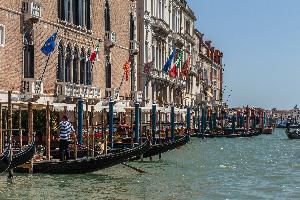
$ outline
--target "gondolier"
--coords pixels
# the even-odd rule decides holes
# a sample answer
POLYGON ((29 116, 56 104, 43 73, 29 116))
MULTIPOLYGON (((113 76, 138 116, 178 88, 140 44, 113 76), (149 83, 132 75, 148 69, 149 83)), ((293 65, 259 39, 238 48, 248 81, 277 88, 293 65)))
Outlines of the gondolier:
POLYGON ((59 130, 60 128, 59 135, 59 146, 60 156, 60 160, 63 161, 64 161, 66 157, 67 161, 70 157, 69 147, 70 141, 70 135, 75 131, 72 125, 69 121, 67 116, 65 114, 62 118, 62 120, 59 125, 59 130))

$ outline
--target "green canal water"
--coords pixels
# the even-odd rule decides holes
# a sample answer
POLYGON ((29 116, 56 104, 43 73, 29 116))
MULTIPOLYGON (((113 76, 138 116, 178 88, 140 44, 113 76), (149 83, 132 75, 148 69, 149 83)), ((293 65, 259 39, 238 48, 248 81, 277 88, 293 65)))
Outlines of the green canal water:
POLYGON ((142 162, 133 162, 129 164, 142 169, 148 172, 141 174, 125 166, 121 165, 94 173, 82 175, 16 175, 13 180, 7 180, 7 174, 0 175, 0 199, 108 199, 128 199, 132 200, 139 199, 181 199, 205 199, 209 200, 220 199, 300 199, 300 140, 288 140, 283 130, 276 130, 273 135, 266 135, 250 138, 225 139, 220 138, 203 140, 195 138, 187 145, 177 150, 164 154, 162 159, 155 158, 153 162, 146 160, 142 162))

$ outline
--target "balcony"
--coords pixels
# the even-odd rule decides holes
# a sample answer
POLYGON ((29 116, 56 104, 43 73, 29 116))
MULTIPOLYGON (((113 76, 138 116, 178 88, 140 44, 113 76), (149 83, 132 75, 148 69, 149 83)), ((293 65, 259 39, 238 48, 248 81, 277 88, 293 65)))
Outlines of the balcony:
POLYGON ((34 78, 23 78, 22 81, 22 91, 21 91, 24 96, 24 100, 26 101, 31 99, 34 98, 37 100, 40 97, 38 96, 43 94, 43 82, 34 78))
POLYGON ((195 39, 193 38, 194 37, 189 34, 190 33, 185 32, 187 33, 182 33, 180 34, 182 38, 183 38, 187 41, 193 45, 195 45, 195 39))
POLYGON ((137 55, 139 52, 139 45, 138 41, 134 40, 130 40, 130 54, 133 55, 137 55))
POLYGON ((190 71, 191 76, 192 75, 196 75, 194 76, 198 75, 198 72, 199 66, 195 65, 197 66, 191 66, 190 71))
POLYGON ((171 32, 171 30, 168 24, 162 19, 154 17, 151 17, 152 21, 152 28, 156 34, 163 37, 164 38, 166 38, 171 32))
POLYGON ((72 101, 73 99, 75 100, 81 97, 89 99, 99 99, 100 101, 101 95, 101 90, 97 87, 90 86, 86 85, 80 85, 71 83, 63 82, 58 82, 56 83, 55 92, 56 94, 59 102, 72 101))
POLYGON ((177 33, 173 33, 172 37, 173 37, 175 44, 178 44, 180 46, 184 46, 185 43, 183 37, 182 39, 181 34, 177 33))

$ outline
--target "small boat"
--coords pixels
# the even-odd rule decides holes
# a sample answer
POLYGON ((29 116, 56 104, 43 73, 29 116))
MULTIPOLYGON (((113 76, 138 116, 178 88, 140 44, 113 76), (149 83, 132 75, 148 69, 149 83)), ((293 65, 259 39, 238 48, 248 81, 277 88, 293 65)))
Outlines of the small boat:
POLYGON ((173 141, 167 141, 161 144, 152 145, 149 149, 149 150, 144 153, 143 156, 144 158, 149 157, 150 157, 161 154, 174 149, 177 148, 178 148, 184 145, 188 142, 190 138, 188 134, 187 134, 183 136, 178 138, 172 142, 173 141))
POLYGON ((35 143, 33 142, 24 149, 20 151, 15 154, 13 154, 11 162, 10 161, 9 155, 10 151, 8 148, 5 150, 1 158, 0 159, 0 173, 9 169, 13 169, 19 166, 24 164, 33 158, 33 157, 35 153, 35 143))
POLYGON ((262 134, 272 134, 273 130, 273 128, 271 127, 267 127, 269 128, 265 128, 262 130, 262 134))
POLYGON ((105 155, 101 155, 94 157, 90 157, 82 158, 74 160, 58 161, 50 160, 52 161, 41 161, 33 163, 33 173, 59 174, 79 174, 91 172, 110 167, 121 163, 125 161, 134 157, 137 157, 143 154, 149 150, 150 145, 147 139, 143 144, 134 148, 114 153, 110 153, 105 155))
POLYGON ((286 130, 286 134, 289 139, 300 139, 300 132, 297 130, 291 131, 293 132, 286 130))

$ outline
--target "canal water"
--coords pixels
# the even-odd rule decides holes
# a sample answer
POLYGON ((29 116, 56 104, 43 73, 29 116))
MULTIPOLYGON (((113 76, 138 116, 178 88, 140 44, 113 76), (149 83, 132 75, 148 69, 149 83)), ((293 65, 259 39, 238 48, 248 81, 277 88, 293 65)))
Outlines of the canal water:
POLYGON ((195 138, 187 145, 177 150, 164 154, 162 159, 155 158, 151 163, 148 159, 143 162, 133 162, 128 164, 143 169, 148 173, 141 174, 125 166, 121 165, 97 172, 83 175, 16 175, 13 180, 8 180, 6 174, 0 175, 0 199, 73 199, 127 199, 131 200, 140 199, 163 199, 167 200, 176 199, 180 200, 187 199, 205 199, 209 200, 218 199, 300 199, 300 140, 288 140, 283 130, 278 129, 271 135, 263 135, 251 138, 233 138, 199 139, 195 138))

